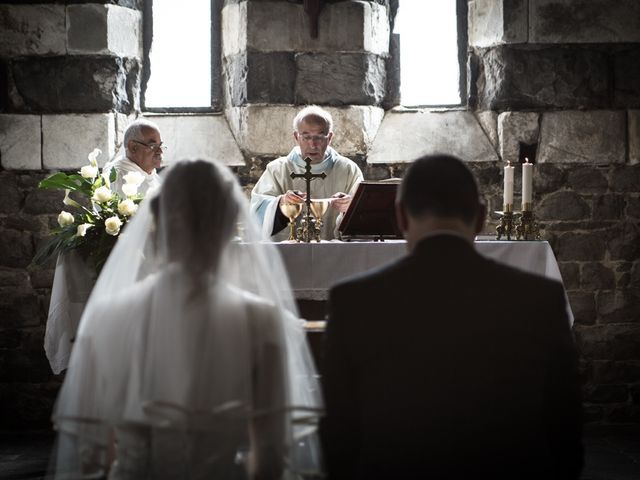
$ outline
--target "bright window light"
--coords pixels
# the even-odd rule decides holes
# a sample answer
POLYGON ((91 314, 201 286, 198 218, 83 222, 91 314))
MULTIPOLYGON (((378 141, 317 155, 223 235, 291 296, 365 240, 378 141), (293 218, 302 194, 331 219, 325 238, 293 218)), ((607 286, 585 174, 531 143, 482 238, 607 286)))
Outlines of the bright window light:
POLYGON ((455 0, 400 0, 394 28, 394 32, 400 34, 400 88, 401 104, 405 106, 422 106, 455 105, 461 103, 459 88, 458 38, 455 0))
POLYGON ((150 108, 175 107, 211 107, 211 0, 189 0, 182 2, 171 0, 153 0, 153 40, 150 55, 151 74, 148 83, 145 98, 145 105, 150 108))

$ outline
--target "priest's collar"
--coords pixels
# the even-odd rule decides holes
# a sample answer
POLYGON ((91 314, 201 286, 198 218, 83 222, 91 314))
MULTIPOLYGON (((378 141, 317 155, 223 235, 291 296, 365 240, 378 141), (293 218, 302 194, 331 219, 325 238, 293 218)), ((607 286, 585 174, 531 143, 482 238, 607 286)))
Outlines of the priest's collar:
MULTIPOLYGON (((311 173, 319 173, 324 172, 332 168, 338 155, 336 151, 330 146, 326 150, 322 162, 315 164, 311 164, 311 173)), ((303 158, 302 158, 299 145, 290 152, 288 158, 296 165, 303 169, 307 166, 303 158)))

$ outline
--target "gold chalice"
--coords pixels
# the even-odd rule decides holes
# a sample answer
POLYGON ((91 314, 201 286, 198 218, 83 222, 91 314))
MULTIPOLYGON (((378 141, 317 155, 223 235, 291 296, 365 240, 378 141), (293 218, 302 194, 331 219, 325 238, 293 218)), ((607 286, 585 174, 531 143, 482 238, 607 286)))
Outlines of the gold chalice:
POLYGON ((315 231, 315 236, 317 241, 321 240, 320 239, 320 234, 322 226, 322 218, 328 209, 330 205, 330 199, 312 199, 310 203, 311 211, 316 220, 315 231))
POLYGON ((297 240, 295 232, 295 221, 302 211, 303 207, 303 203, 281 203, 279 207, 281 211, 289 220, 289 226, 290 232, 288 241, 295 241, 297 240))
POLYGON ((322 218, 328 209, 330 204, 330 199, 311 199, 311 209, 312 213, 317 220, 321 222, 322 218))

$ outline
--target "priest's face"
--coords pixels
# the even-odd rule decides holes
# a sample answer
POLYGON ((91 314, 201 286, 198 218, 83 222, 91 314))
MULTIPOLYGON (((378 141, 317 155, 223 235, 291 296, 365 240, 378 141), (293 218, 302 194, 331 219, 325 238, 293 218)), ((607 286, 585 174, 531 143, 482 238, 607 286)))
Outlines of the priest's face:
POLYGON ((143 139, 130 140, 128 145, 129 159, 135 163, 148 174, 152 172, 154 168, 159 168, 161 165, 164 148, 160 134, 160 132, 152 128, 142 128, 142 135, 143 139))
POLYGON ((323 123, 311 122, 307 120, 303 120, 300 124, 298 131, 294 131, 294 137, 301 150, 302 159, 309 157, 312 164, 316 164, 322 162, 327 148, 330 144, 333 136, 333 132, 327 132, 327 127, 323 123))

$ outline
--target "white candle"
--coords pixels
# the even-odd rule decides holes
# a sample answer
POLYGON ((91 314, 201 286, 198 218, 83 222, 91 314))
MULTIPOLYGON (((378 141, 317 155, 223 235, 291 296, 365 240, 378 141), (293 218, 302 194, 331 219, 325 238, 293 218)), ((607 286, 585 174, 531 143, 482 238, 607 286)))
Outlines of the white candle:
POLYGON ((507 210, 507 205, 513 205, 514 176, 514 168, 509 161, 507 165, 504 168, 504 195, 503 202, 505 210, 507 210))
POLYGON ((522 199, 523 211, 525 204, 532 204, 532 178, 533 164, 529 162, 528 158, 525 158, 526 162, 522 166, 522 199))

